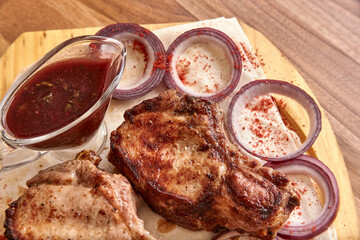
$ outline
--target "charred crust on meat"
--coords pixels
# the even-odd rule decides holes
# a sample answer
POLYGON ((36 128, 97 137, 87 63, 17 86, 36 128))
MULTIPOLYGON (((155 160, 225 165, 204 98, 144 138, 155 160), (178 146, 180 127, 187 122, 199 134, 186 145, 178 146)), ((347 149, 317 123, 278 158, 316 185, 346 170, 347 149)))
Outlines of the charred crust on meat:
POLYGON ((100 165, 99 164, 102 160, 94 151, 90 150, 84 150, 76 154, 75 159, 76 160, 81 160, 85 161, 86 160, 90 161, 96 166, 100 165))
POLYGON ((271 238, 275 237, 275 233, 269 228, 267 232, 270 238, 271 238))
POLYGON ((289 178, 285 175, 279 172, 275 171, 273 175, 274 177, 273 181, 276 185, 280 186, 284 186, 288 185, 289 181, 290 182, 289 178))
POLYGON ((157 151, 158 149, 157 145, 152 143, 146 142, 143 144, 146 145, 149 150, 153 151, 157 151))
POLYGON ((160 100, 156 99, 158 101, 148 100, 143 101, 144 107, 146 110, 151 111, 156 111, 158 108, 159 107, 157 103, 160 100))
POLYGON ((236 154, 234 151, 230 151, 229 155, 231 156, 229 157, 233 157, 237 155, 236 154))
POLYGON ((211 147, 207 144, 203 144, 199 146, 198 150, 200 151, 204 151, 204 152, 209 150, 210 148, 211 147))
POLYGON ((212 181, 214 181, 216 178, 217 177, 211 174, 206 174, 207 177, 212 181))
POLYGON ((19 240, 19 234, 14 228, 15 221, 14 216, 15 218, 15 212, 18 204, 16 200, 15 202, 14 202, 10 204, 8 209, 6 209, 5 214, 6 218, 5 219, 4 226, 5 230, 4 234, 6 238, 6 239, 13 240, 19 240))
POLYGON ((128 111, 125 111, 124 115, 124 119, 130 121, 131 124, 134 117, 134 115, 131 110, 126 110, 128 111))
POLYGON ((100 209, 99 212, 100 215, 106 215, 106 211, 102 209, 100 209))
POLYGON ((121 172, 127 169, 130 169, 127 173, 132 175, 133 179, 135 179, 138 181, 140 177, 139 173, 137 170, 137 166, 133 163, 126 157, 126 153, 122 148, 118 148, 116 144, 112 142, 110 143, 111 147, 110 151, 108 155, 108 159, 110 163, 111 163, 119 169, 120 171, 121 172), (120 163, 117 159, 122 159, 121 164, 120 163), (117 149, 117 151, 113 150, 116 149, 117 149))
POLYGON ((248 167, 249 166, 250 168, 254 168, 259 165, 258 164, 256 161, 255 161, 249 161, 248 167))
POLYGON ((260 216, 263 220, 267 219, 272 215, 274 210, 273 208, 269 208, 261 207, 260 212, 260 216))
POLYGON ((175 91, 175 95, 176 95, 181 98, 182 97, 185 95, 183 94, 179 91, 175 91))
POLYGON ((109 161, 124 175, 129 179, 135 189, 155 212, 161 215, 169 221, 192 230, 203 230, 211 231, 220 227, 224 227, 241 232, 245 231, 262 239, 271 239, 284 222, 294 207, 298 205, 296 197, 288 189, 288 178, 283 174, 261 166, 259 162, 243 155, 238 146, 231 143, 224 128, 224 116, 219 106, 213 102, 186 95, 174 90, 169 90, 162 93, 158 97, 144 101, 138 105, 126 111, 125 120, 111 136, 111 148, 109 154, 109 161))
POLYGON ((96 230, 97 237, 106 236, 106 239, 115 239, 119 237, 120 232, 127 231, 127 235, 134 239, 155 240, 143 227, 143 222, 136 216, 136 200, 130 184, 126 178, 118 174, 113 174, 101 170, 97 168, 98 160, 98 156, 89 151, 83 151, 76 156, 76 159, 62 163, 41 171, 28 181, 29 189, 17 200, 10 204, 8 209, 5 212, 6 217, 4 223, 6 239, 64 239, 62 223, 69 219, 80 223, 73 226, 76 230, 74 238, 93 239, 93 233, 88 233, 83 226, 98 228, 104 229, 99 236, 96 230), (45 227, 49 229, 56 229, 47 233, 45 227), (110 225, 115 227, 110 229, 106 228, 110 225), (92 203, 97 203, 94 209, 92 203), (85 200, 81 202, 77 201, 78 199, 85 200), (67 179, 72 178, 73 182, 67 179), (60 236, 56 235, 61 232, 60 236))
POLYGON ((291 212, 295 207, 300 206, 300 201, 298 197, 290 197, 287 205, 286 205, 289 212, 291 212))

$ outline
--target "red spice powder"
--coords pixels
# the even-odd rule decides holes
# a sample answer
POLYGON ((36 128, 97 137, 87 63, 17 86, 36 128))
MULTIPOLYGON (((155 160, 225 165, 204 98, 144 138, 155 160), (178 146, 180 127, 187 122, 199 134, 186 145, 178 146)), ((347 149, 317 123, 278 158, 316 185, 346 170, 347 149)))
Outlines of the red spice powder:
POLYGON ((179 78, 184 85, 192 86, 196 84, 196 81, 192 82, 187 81, 186 76, 189 72, 189 67, 191 64, 191 62, 185 59, 179 59, 179 63, 176 66, 176 68, 179 78))
POLYGON ((213 93, 214 91, 208 88, 210 87, 207 85, 205 85, 205 89, 206 87, 205 92, 208 93, 213 93))
MULTIPOLYGON (((266 144, 271 143, 281 147, 284 143, 289 141, 289 137, 285 134, 280 131, 275 131, 270 127, 273 125, 270 121, 269 126, 263 124, 257 116, 261 116, 268 119, 269 109, 274 106, 274 102, 269 98, 265 98, 255 97, 259 100, 255 104, 250 102, 245 107, 251 111, 253 119, 249 124, 248 129, 255 135, 252 139, 252 147, 260 154, 265 154, 265 149, 269 154, 270 150, 269 147, 266 146, 266 144), (277 138, 270 137, 274 134, 277 138)), ((281 151, 281 154, 286 155, 286 149, 279 147, 277 151, 281 151)), ((276 151, 270 151, 274 153, 276 151)))
MULTIPOLYGON (((177 63, 176 68, 178 75, 179 78, 183 84, 189 86, 193 86, 197 84, 198 83, 194 80, 190 81, 187 78, 188 73, 189 75, 191 63, 191 57, 190 59, 184 58, 180 58, 177 63)), ((209 73, 209 80, 215 80, 213 75, 214 74, 209 71, 212 67, 211 65, 205 62, 204 64, 200 59, 204 59, 208 60, 210 58, 205 54, 201 54, 199 51, 198 55, 194 55, 194 62, 198 62, 198 64, 201 64, 201 71, 203 71, 209 73)), ((213 93, 219 90, 219 84, 215 82, 214 87, 216 89, 211 89, 208 84, 207 86, 206 84, 204 92, 209 93, 213 93)), ((221 79, 224 80, 223 74, 221 71, 221 79)), ((214 61, 214 59, 210 59, 210 61, 214 61)), ((172 55, 171 58, 167 60, 172 60, 172 55)))
POLYGON ((234 68, 239 69, 241 68, 241 65, 235 64, 234 62, 234 68))
POLYGON ((171 62, 173 57, 173 54, 171 54, 167 56, 167 62, 171 62))
POLYGON ((309 190, 306 188, 302 189, 298 189, 302 195, 303 194, 304 194, 309 190))
POLYGON ((295 189, 294 190, 297 195, 299 199, 300 201, 301 199, 301 194, 297 191, 299 190, 295 189))
POLYGON ((144 57, 144 62, 146 63, 144 69, 144 73, 146 72, 147 66, 149 60, 148 59, 148 54, 145 47, 140 41, 136 40, 133 41, 132 49, 135 51, 135 50, 141 52, 144 57))
MULTIPOLYGON (((266 131, 268 130, 262 126, 260 120, 257 118, 255 118, 252 122, 250 126, 250 131, 258 137, 261 138, 263 138, 265 135, 266 134, 267 137, 271 133, 266 131), (266 133, 267 132, 267 135, 266 133)), ((258 146, 258 144, 257 144, 252 147, 257 148, 258 146)), ((261 143, 263 143, 262 140, 261 143)), ((255 140, 254 138, 253 140, 255 140)))
POLYGON ((153 65, 152 74, 155 70, 159 69, 163 69, 162 70, 166 69, 166 65, 164 60, 164 56, 159 52, 155 52, 155 60, 153 65))
MULTIPOLYGON (((243 68, 243 70, 248 71, 250 71, 249 67, 247 65, 248 62, 246 60, 246 55, 244 51, 241 46, 238 45, 238 48, 241 56, 243 68)), ((239 68, 240 66, 241 65, 236 65, 234 62, 234 68, 239 68)))
POLYGON ((208 64, 205 64, 202 69, 203 70, 207 72, 209 68, 210 68, 212 67, 208 64))
POLYGON ((239 42, 238 41, 237 46, 240 51, 243 62, 244 61, 246 60, 246 56, 249 61, 254 69, 259 68, 261 65, 257 58, 257 57, 251 49, 245 46, 245 43, 241 42, 239 42))
POLYGON ((148 55, 145 47, 140 41, 136 40, 134 40, 133 43, 133 50, 137 50, 141 52, 144 56, 146 61, 148 61, 148 55))
POLYGON ((285 109, 287 106, 287 104, 284 99, 280 98, 282 99, 278 100, 274 97, 272 95, 271 98, 274 102, 276 102, 279 108, 280 107, 281 109, 285 109))
POLYGON ((262 55, 260 55, 258 51, 260 50, 256 49, 255 54, 257 58, 258 59, 261 66, 265 66, 264 59, 263 60, 262 55))
POLYGON ((244 106, 252 111, 262 112, 267 113, 269 109, 273 106, 273 102, 272 100, 267 98, 268 99, 262 98, 255 106, 251 106, 249 103, 244 106))
POLYGON ((136 30, 135 34, 141 37, 141 38, 145 38, 143 37, 145 36, 141 29, 137 29, 139 30, 136 30))

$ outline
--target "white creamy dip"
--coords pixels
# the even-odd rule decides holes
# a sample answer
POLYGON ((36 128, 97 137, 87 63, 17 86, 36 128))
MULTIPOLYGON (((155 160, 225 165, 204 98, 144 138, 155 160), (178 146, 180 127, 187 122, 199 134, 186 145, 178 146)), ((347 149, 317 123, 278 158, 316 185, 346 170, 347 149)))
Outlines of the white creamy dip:
MULTIPOLYGON (((315 189, 312 181, 309 177, 301 175, 287 175, 291 180, 291 185, 295 192, 298 196, 300 200, 300 206, 296 207, 290 215, 288 220, 285 224, 283 228, 290 226, 303 226, 311 222, 317 218, 321 214, 323 207, 318 197, 319 189, 315 189)), ((333 239, 335 234, 330 227, 330 230, 323 233, 313 238, 315 240, 320 240, 333 239)))
POLYGON ((239 141, 244 143, 248 147, 257 154, 270 157, 280 157, 295 151, 301 144, 298 136, 292 131, 286 127, 279 113, 275 103, 268 94, 267 96, 263 96, 252 99, 243 109, 237 110, 237 104, 235 104, 232 114, 232 118, 234 119, 233 126, 234 131, 239 141))
POLYGON ((148 43, 139 37, 123 33, 123 34, 117 38, 122 41, 127 51, 125 68, 119 84, 117 88, 120 89, 131 89, 138 86, 144 82, 148 79, 151 73, 154 61, 154 57, 151 53, 151 48, 148 43))
POLYGON ((320 215, 322 208, 321 204, 318 198, 317 193, 314 188, 310 178, 302 175, 287 175, 292 180, 291 185, 295 192, 298 196, 300 200, 300 206, 296 207, 291 214, 290 217, 284 226, 304 225, 313 220, 320 215))
POLYGON ((205 41, 200 41, 189 44, 186 46, 179 46, 174 55, 175 65, 172 69, 176 70, 177 75, 176 79, 180 85, 193 92, 203 94, 209 94, 211 95, 220 91, 228 85, 231 79, 233 64, 231 59, 229 59, 229 54, 219 45, 211 41, 203 42, 205 41))

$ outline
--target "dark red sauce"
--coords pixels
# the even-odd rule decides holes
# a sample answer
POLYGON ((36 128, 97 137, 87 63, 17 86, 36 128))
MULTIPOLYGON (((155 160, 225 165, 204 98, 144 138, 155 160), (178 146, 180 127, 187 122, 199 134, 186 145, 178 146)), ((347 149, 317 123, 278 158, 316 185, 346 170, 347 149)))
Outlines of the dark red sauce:
MULTIPOLYGON (((108 86, 110 82, 108 78, 113 76, 106 71, 109 69, 110 60, 95 60, 75 59, 54 63, 42 69, 21 86, 10 105, 5 118, 7 127, 10 133, 18 138, 30 138, 47 134, 65 126, 79 117, 87 111, 97 101, 108 86)), ((58 144, 68 144, 77 145, 85 141, 87 136, 94 134, 101 122, 109 101, 107 101, 99 110, 94 112, 88 119, 61 136, 48 142, 44 142, 41 146, 46 146, 53 147, 58 144)))

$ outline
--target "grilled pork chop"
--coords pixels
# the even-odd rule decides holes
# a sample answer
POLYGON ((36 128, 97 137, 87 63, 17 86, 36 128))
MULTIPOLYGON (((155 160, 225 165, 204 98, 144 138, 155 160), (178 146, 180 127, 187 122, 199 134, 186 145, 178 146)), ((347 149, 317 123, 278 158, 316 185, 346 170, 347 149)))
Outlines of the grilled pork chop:
POLYGON ((42 171, 27 182, 29 189, 6 210, 6 219, 4 225, 6 229, 4 236, 8 239, 93 239, 138 239, 151 240, 155 239, 144 228, 142 219, 137 218, 134 194, 130 184, 124 176, 104 172, 96 167, 102 159, 90 151, 83 151, 74 159, 42 171))
POLYGON ((226 134, 224 128, 222 112, 216 103, 181 94, 174 90, 168 90, 155 98, 147 100, 125 112, 124 116, 125 120, 118 129, 111 134, 111 149, 109 155, 109 161, 117 167, 123 175, 127 177, 135 189, 151 207, 155 211, 170 221, 192 230, 205 230, 212 231, 222 227, 241 232, 246 232, 263 239, 272 239, 288 218, 294 207, 299 205, 299 200, 289 187, 289 179, 283 174, 262 166, 258 161, 248 158, 242 154, 237 146, 231 143, 226 134))

